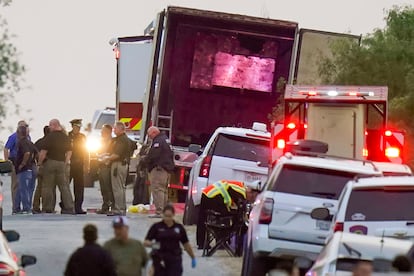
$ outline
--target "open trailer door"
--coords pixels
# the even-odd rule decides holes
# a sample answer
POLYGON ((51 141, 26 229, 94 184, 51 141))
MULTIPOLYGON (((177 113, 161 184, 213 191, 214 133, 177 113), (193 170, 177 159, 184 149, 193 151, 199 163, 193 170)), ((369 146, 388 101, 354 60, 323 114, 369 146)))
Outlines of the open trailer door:
POLYGON ((329 58, 333 56, 332 51, 332 44, 339 40, 349 40, 359 44, 361 37, 359 36, 349 34, 328 32, 308 29, 300 29, 299 34, 298 46, 294 77, 295 84, 304 85, 319 85, 323 84, 318 71, 321 58, 329 58))

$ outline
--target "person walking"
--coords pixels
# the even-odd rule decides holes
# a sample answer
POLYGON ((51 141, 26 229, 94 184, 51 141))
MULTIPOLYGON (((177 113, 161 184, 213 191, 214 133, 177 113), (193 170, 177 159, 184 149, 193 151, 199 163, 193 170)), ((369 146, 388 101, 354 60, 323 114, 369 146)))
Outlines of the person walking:
POLYGON ((114 263, 112 258, 110 254, 96 242, 98 237, 98 231, 96 226, 92 224, 87 224, 83 229, 83 238, 85 243, 83 247, 77 249, 70 257, 65 270, 64 275, 67 276, 104 276, 117 276, 114 263))
POLYGON ((69 137, 64 133, 59 121, 56 119, 52 119, 49 124, 50 133, 46 136, 39 155, 39 168, 43 173, 42 193, 41 194, 43 211, 47 213, 53 213, 55 208, 56 200, 56 184, 61 192, 62 206, 61 214, 74 214, 73 201, 71 193, 69 188, 69 184, 65 181, 65 167, 70 165, 72 151, 69 137))
POLYGON ((128 219, 122 216, 118 216, 113 219, 114 238, 106 242, 103 247, 110 253, 115 263, 116 271, 118 276, 141 276, 142 269, 145 268, 148 261, 148 255, 143 245, 140 241, 130 238, 129 237, 129 226, 128 219))
POLYGON ((152 141, 152 143, 148 153, 144 160, 147 165, 149 176, 150 186, 156 211, 155 215, 150 216, 154 218, 161 218, 161 212, 166 205, 168 200, 168 195, 167 191, 170 174, 174 169, 173 152, 169 143, 166 135, 161 133, 157 127, 150 127, 147 132, 149 137, 152 141))
POLYGON ((154 271, 154 276, 179 276, 183 274, 182 257, 182 251, 180 246, 180 242, 183 245, 184 249, 192 259, 192 268, 196 268, 196 259, 188 239, 186 231, 182 224, 177 223, 174 219, 175 213, 174 207, 170 205, 166 205, 162 212, 163 218, 161 222, 156 223, 151 226, 145 238, 144 245, 153 249, 151 256, 153 261, 154 271))
POLYGON ((20 126, 17 131, 17 147, 16 166, 16 170, 19 186, 18 184, 14 205, 16 209, 21 210, 20 214, 28 214, 31 210, 31 187, 35 185, 32 183, 36 180, 33 177, 33 172, 32 172, 35 162, 36 149, 34 145, 28 138, 28 131, 26 126, 20 126))
POLYGON ((97 214, 108 214, 112 205, 113 205, 114 199, 112 190, 111 177, 111 165, 108 163, 102 162, 106 156, 110 156, 111 147, 112 141, 112 125, 104 124, 101 130, 101 147, 98 153, 98 157, 99 165, 99 169, 98 173, 101 192, 103 202, 100 210, 97 210, 97 214))
MULTIPOLYGON (((43 184, 43 174, 42 170, 38 170, 37 179, 37 183, 34 194, 33 199, 33 206, 32 210, 33 214, 38 214, 42 212, 41 209, 41 192, 43 184)), ((48 126, 44 126, 43 130, 44 136, 35 142, 35 147, 39 153, 41 149, 46 137, 50 131, 48 126)), ((39 161, 39 154, 37 157, 37 161, 39 161)), ((56 199, 52 200, 55 201, 56 199)), ((44 162, 46 161, 45 159, 44 162)))
POLYGON ((70 121, 72 128, 68 135, 71 141, 72 148, 72 152, 70 166, 70 172, 68 180, 68 185, 73 179, 75 214, 86 214, 87 212, 82 209, 82 206, 84 198, 84 172, 88 170, 89 161, 88 154, 86 150, 86 136, 80 132, 82 125, 82 119, 74 119, 70 121))
MULTIPOLYGON (((11 185, 12 207, 12 213, 14 214, 21 211, 17 209, 14 205, 15 199, 17 193, 18 181, 16 173, 16 168, 17 146, 17 131, 16 131, 8 137, 8 139, 4 147, 4 159, 7 160, 11 161, 13 165, 12 167, 11 178, 11 185)), ((25 126, 28 127, 28 124, 23 120, 22 120, 18 122, 17 128, 21 126, 25 126)), ((30 136, 29 139, 30 141, 30 136)))
POLYGON ((127 175, 127 170, 128 160, 130 153, 130 141, 125 132, 126 127, 123 122, 116 122, 114 128, 114 132, 116 136, 113 140, 111 148, 110 155, 104 158, 104 163, 111 166, 111 183, 113 195, 114 200, 111 213, 108 213, 108 215, 124 215, 126 212, 125 187, 127 175))

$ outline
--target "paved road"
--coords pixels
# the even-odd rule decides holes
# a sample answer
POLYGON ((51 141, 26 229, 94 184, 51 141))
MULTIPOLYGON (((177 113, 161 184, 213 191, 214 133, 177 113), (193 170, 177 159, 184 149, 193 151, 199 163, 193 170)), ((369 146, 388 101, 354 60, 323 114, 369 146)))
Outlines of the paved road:
MULTIPOLYGON (((55 276, 62 275, 68 258, 73 251, 83 243, 82 238, 82 228, 87 223, 94 223, 99 228, 99 242, 102 243, 112 237, 111 218, 106 216, 93 214, 72 216, 72 215, 45 214, 43 215, 11 215, 11 207, 10 180, 8 176, 0 176, 0 178, 3 182, 4 200, 4 229, 7 230, 13 229, 19 232, 21 236, 20 241, 11 243, 11 246, 17 254, 32 254, 37 257, 38 263, 34 266, 28 267, 26 272, 30 275, 55 276)), ((203 275, 207 274, 216 276, 221 275, 240 275, 242 258, 231 258, 223 252, 219 252, 211 258, 201 258, 201 251, 197 251, 198 261, 198 266, 196 270, 191 269, 189 256, 184 255, 184 275, 203 275)), ((150 225, 157 220, 149 219, 147 215, 137 214, 128 214, 131 223, 130 230, 131 236, 138 239, 143 240, 150 225)), ((94 188, 87 188, 85 191, 85 208, 98 208, 100 205, 100 192, 96 184, 94 188)), ((191 242, 195 245, 195 226, 186 227, 191 242)), ((132 190, 127 190, 127 201, 130 205, 131 199, 132 190)), ((181 222, 181 217, 179 214, 176 219, 181 222)))

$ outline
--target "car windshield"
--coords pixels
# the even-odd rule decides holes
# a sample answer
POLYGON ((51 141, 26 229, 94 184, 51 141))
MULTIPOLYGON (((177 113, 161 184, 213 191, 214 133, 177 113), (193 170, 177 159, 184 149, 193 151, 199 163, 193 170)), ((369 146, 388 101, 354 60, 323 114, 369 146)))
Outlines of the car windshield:
POLYGON ((347 205, 346 216, 347 221, 359 220, 368 221, 414 221, 414 212, 411 211, 414 205, 414 186, 410 189, 394 187, 389 188, 385 187, 384 189, 361 189, 353 190, 351 194, 347 205))
POLYGON ((347 172, 304 166, 285 164, 275 182, 270 185, 269 187, 271 191, 301 195, 313 197, 333 199, 338 199, 339 196, 343 188, 348 181, 354 178, 356 174, 347 172))
POLYGON ((95 124, 95 129, 101 129, 103 125, 107 124, 113 126, 115 123, 115 114, 108 114, 102 113, 98 119, 96 125, 95 124))
POLYGON ((218 156, 244 160, 257 162, 261 162, 262 166, 267 166, 268 159, 269 155, 269 141, 244 137, 237 136, 224 134, 220 134, 217 141, 215 146, 213 155, 218 156))

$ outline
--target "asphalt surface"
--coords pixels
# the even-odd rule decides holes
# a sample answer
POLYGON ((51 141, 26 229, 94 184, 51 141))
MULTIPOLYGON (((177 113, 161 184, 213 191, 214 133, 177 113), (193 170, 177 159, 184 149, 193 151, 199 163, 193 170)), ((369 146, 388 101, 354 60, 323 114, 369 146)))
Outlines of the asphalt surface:
MULTIPOLYGON (((28 275, 56 276, 62 275, 69 257, 74 250, 83 245, 82 234, 82 229, 85 224, 92 223, 98 227, 99 243, 103 243, 112 237, 111 217, 89 213, 85 215, 69 215, 51 214, 29 215, 11 215, 10 176, 0 176, 3 183, 4 200, 3 205, 4 211, 3 224, 5 230, 15 230, 20 233, 20 241, 9 244, 19 256, 23 254, 33 255, 37 256, 37 264, 26 268, 28 275)), ((201 257, 202 251, 195 248, 195 226, 186 227, 190 241, 193 245, 197 258, 197 268, 192 270, 190 258, 184 252, 183 259, 184 275, 240 275, 242 258, 229 257, 225 252, 217 252, 214 256, 206 258, 201 257)), ((139 240, 143 240, 151 224, 159 219, 151 219, 145 214, 127 214, 130 220, 130 236, 139 240)), ((94 188, 85 188, 85 199, 84 208, 99 208, 101 203, 101 197, 97 182, 94 188)), ((127 204, 130 205, 132 200, 132 189, 127 189, 127 204)), ((177 222, 182 222, 182 217, 179 213, 176 218, 177 222)), ((56 198, 60 198, 59 193, 56 198)))

